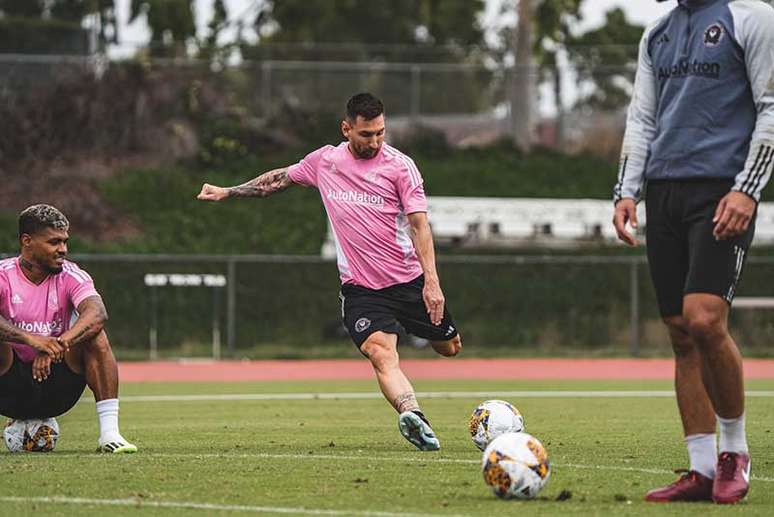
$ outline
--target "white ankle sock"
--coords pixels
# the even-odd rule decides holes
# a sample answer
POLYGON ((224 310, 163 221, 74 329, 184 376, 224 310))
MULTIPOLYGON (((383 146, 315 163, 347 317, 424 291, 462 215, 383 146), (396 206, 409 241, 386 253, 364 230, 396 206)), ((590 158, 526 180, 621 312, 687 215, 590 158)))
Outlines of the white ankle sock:
POLYGON ((690 462, 690 469, 714 480, 717 460, 717 448, 716 435, 714 434, 693 434, 685 437, 685 441, 688 450, 690 462))
POLYGON ((729 452, 748 453, 748 448, 745 430, 745 414, 743 413, 740 417, 733 419, 728 419, 717 416, 717 420, 719 424, 719 448, 720 452, 729 452))
POLYGON ((100 429, 100 444, 109 441, 114 441, 121 436, 119 431, 118 422, 119 402, 117 398, 115 399, 107 399, 96 402, 96 409, 99 421, 100 429))

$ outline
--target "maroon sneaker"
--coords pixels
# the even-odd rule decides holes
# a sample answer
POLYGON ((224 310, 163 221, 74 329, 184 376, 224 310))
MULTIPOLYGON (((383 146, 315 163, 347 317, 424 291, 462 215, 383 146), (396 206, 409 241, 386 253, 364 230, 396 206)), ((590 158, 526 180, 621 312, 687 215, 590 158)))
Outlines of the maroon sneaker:
POLYGON ((744 498, 747 494, 749 489, 750 469, 750 456, 745 453, 722 452, 718 459, 717 470, 712 492, 712 498, 715 503, 722 504, 733 504, 738 502, 744 498))
POLYGON ((679 502, 712 501, 713 481, 712 479, 692 470, 687 472, 678 470, 676 473, 684 472, 684 474, 675 482, 667 486, 652 490, 646 494, 645 500, 649 502, 679 502))

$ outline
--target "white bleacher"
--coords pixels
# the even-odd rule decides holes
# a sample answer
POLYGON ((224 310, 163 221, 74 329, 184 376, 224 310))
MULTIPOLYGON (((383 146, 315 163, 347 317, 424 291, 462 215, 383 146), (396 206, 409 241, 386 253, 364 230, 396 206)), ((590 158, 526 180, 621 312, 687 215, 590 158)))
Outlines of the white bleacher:
MULTIPOLYGON (((597 243, 619 243, 612 223, 613 205, 612 200, 579 199, 487 198, 465 197, 442 197, 434 196, 428 198, 429 219, 436 243, 466 246, 519 246, 538 245, 568 247, 597 243)), ((760 203, 756 227, 755 244, 774 244, 774 203, 760 203)), ((638 206, 639 238, 644 241, 643 231, 646 225, 645 207, 643 202, 638 206)), ((322 252, 323 256, 335 256, 335 249, 332 243, 332 235, 330 229, 322 252)))

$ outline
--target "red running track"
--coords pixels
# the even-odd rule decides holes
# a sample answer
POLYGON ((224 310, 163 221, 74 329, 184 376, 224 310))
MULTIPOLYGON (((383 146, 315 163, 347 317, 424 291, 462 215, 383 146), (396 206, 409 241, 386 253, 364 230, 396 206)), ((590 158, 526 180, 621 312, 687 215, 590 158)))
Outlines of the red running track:
MULTIPOLYGON (((664 380, 673 378, 673 360, 669 359, 425 359, 401 361, 402 369, 410 379, 473 379, 550 380, 578 379, 599 380, 664 380)), ((123 362, 119 364, 121 382, 223 382, 301 380, 352 380, 373 378, 372 368, 366 359, 358 360, 262 361, 187 361, 123 362)), ((774 379, 774 360, 751 359, 744 361, 745 379, 774 379)))

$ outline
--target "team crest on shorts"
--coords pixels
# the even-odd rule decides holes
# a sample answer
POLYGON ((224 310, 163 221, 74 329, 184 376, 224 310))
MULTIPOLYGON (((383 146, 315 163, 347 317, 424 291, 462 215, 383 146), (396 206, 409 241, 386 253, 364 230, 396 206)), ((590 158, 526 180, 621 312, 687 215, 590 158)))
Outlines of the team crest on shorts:
POLYGON ((723 27, 718 23, 714 23, 705 30, 704 35, 704 42, 705 46, 710 47, 714 47, 718 45, 721 41, 723 37, 724 33, 723 27))
POLYGON ((371 324, 370 320, 366 318, 361 318, 356 321, 355 326, 355 330, 358 332, 362 332, 369 328, 371 324))

